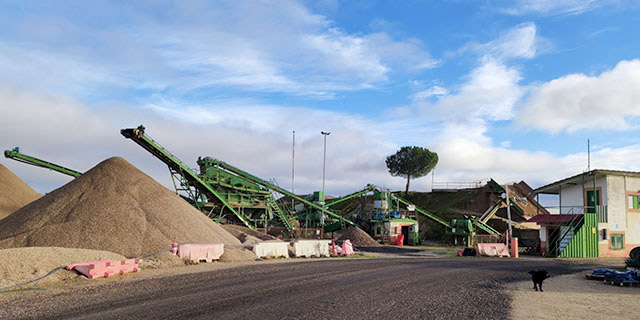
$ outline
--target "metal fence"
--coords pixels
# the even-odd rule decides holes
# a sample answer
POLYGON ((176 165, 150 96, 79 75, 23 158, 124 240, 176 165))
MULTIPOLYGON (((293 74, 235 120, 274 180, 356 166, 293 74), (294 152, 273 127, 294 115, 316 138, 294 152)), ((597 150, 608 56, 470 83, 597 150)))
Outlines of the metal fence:
POLYGON ((488 183, 489 179, 486 179, 473 182, 434 182, 432 186, 432 190, 452 190, 473 189, 482 187, 488 183))
POLYGON ((544 208, 552 214, 570 214, 581 215, 585 213, 596 213, 598 217, 598 223, 608 223, 608 207, 605 205, 599 205, 597 206, 547 206, 544 208))

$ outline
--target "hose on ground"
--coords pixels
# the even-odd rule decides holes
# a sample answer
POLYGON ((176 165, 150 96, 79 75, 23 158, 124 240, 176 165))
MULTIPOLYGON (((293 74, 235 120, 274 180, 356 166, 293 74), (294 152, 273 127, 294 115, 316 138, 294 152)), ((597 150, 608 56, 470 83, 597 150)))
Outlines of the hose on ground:
MULTIPOLYGON (((40 281, 52 275, 58 271, 62 270, 66 268, 66 266, 62 266, 52 270, 48 273, 45 275, 35 279, 25 282, 6 287, 2 288, 0 288, 0 293, 3 292, 7 291, 20 287, 25 286, 32 283, 40 281)), ((168 248, 170 249, 165 249, 142 257, 136 258, 142 260, 143 260, 152 258, 162 254, 163 253, 171 251, 171 250, 175 248, 168 248)))
POLYGON ((65 266, 61 266, 50 271, 50 272, 43 276, 26 282, 2 288, 0 288, 0 292, 8 291, 9 290, 24 286, 44 279, 52 275, 58 271, 62 270, 66 267, 65 266))

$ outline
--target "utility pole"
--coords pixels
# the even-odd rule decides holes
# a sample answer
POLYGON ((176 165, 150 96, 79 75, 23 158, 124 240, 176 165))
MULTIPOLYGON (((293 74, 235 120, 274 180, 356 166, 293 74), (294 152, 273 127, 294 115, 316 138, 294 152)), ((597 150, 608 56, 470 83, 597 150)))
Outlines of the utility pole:
POLYGON ((507 184, 505 185, 506 195, 507 214, 508 220, 508 227, 509 235, 508 239, 509 243, 511 242, 512 234, 512 223, 511 216, 510 203, 509 188, 509 184, 507 184))
MULTIPOLYGON (((295 194, 294 187, 295 167, 295 131, 293 131, 292 148, 292 172, 291 183, 292 183, 291 187, 291 191, 294 195, 295 194)), ((295 213, 295 201, 292 197, 291 202, 291 206, 292 204, 291 210, 292 214, 295 213)))
POLYGON ((324 142, 323 163, 323 167, 322 188, 322 223, 324 226, 325 206, 325 184, 326 164, 326 142, 327 136, 331 133, 329 132, 325 132, 321 131, 321 133, 324 137, 324 142))

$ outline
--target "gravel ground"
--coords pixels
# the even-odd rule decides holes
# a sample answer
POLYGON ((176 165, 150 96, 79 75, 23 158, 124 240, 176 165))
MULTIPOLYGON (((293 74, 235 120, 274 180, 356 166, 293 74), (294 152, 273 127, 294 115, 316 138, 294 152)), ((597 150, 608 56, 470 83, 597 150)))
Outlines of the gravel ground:
MULTIPOLYGON (((216 264, 200 265, 197 273, 190 272, 169 276, 121 280, 107 280, 98 285, 83 285, 38 291, 4 294, 0 294, 0 318, 14 318, 91 319, 95 318, 178 319, 206 318, 211 319, 387 319, 394 318, 427 319, 505 319, 509 316, 511 301, 508 288, 516 282, 530 279, 529 270, 544 268, 557 275, 583 271, 591 266, 550 259, 525 259, 459 258, 437 259, 421 257, 409 258, 308 260, 301 263, 253 263, 240 268, 214 269, 216 264)), ((187 268, 174 268, 176 273, 187 268)))
POLYGON ((640 299, 640 288, 632 287, 622 287, 605 284, 601 281, 586 280, 584 276, 586 272, 553 277, 545 281, 543 285, 544 293, 536 292, 532 289, 532 281, 527 281, 514 283, 512 288, 509 292, 512 297, 512 306, 511 315, 513 319, 534 320, 579 319, 605 320, 612 319, 638 319, 638 303, 640 299))

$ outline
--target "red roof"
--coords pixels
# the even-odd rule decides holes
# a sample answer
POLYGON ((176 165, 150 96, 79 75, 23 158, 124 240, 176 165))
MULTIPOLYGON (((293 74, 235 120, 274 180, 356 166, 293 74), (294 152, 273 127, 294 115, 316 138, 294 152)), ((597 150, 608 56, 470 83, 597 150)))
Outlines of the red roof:
POLYGON ((572 221, 576 218, 583 215, 567 214, 541 214, 533 217, 525 222, 535 222, 539 224, 542 223, 555 223, 557 224, 568 223, 572 221))

